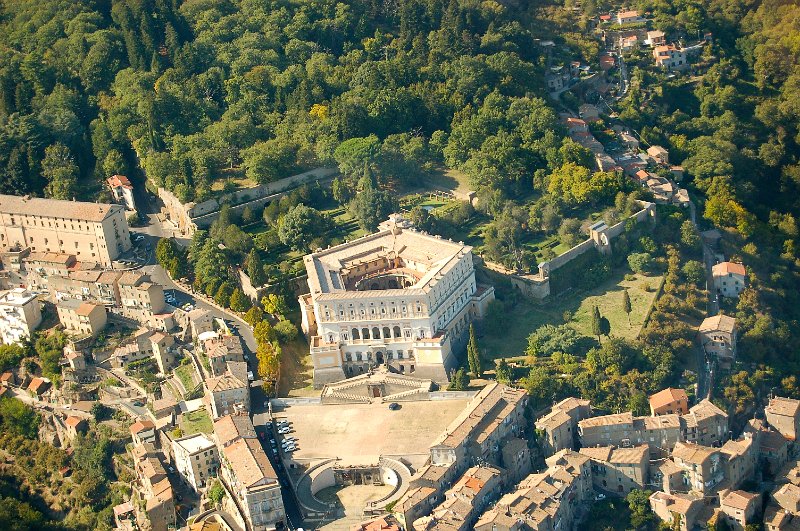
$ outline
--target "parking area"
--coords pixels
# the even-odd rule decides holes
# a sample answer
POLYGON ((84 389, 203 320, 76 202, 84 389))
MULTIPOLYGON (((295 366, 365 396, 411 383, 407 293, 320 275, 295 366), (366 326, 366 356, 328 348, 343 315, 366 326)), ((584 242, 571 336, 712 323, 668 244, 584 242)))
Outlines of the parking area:
POLYGON ((334 457, 355 462, 374 461, 381 455, 402 455, 427 454, 431 443, 456 417, 468 403, 467 399, 451 400, 404 402, 398 410, 390 410, 387 404, 303 405, 292 406, 276 414, 276 418, 288 420, 289 431, 282 436, 295 438, 297 442, 292 456, 298 460, 311 460, 334 457))

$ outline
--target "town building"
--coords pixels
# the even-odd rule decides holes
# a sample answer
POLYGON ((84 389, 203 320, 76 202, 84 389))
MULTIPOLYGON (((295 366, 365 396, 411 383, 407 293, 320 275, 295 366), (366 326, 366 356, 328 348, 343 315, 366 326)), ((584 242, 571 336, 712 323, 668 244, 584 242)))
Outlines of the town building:
POLYGON ((129 210, 136 210, 135 200, 133 193, 133 186, 127 177, 120 175, 114 175, 106 180, 106 181, 116 202, 125 206, 129 210))
POLYGON ((657 46, 653 48, 653 54, 656 66, 668 71, 675 70, 682 70, 688 67, 686 52, 673 44, 657 46))
POLYGON ((205 394, 208 400, 212 414, 212 418, 216 418, 233 413, 244 411, 249 411, 250 405, 249 386, 246 377, 242 379, 238 377, 229 369, 220 376, 209 378, 204 381, 205 390, 205 394))
POLYGON ((154 444, 156 440, 156 435, 155 426, 153 422, 149 420, 139 420, 130 426, 130 430, 134 445, 140 445, 146 443, 154 444))
POLYGON ((689 409, 688 404, 688 397, 684 389, 667 388, 650 396, 649 400, 651 415, 654 416, 665 414, 674 414, 682 415, 688 413, 689 409))
POLYGON ((482 318, 487 304, 495 297, 493 288, 480 286, 476 283, 471 247, 413 230, 401 217, 395 216, 375 233, 304 257, 310 293, 300 297, 303 330, 309 338, 315 387, 366 372, 375 365, 387 365, 393 372, 414 373, 418 377, 444 381, 459 364, 458 353, 464 347, 471 320, 482 318))
POLYGON ((236 498, 237 504, 242 510, 249 525, 247 528, 259 531, 286 527, 286 517, 278 477, 273 468, 258 439, 241 437, 221 448, 221 477, 236 498))
POLYGON ((244 351, 241 338, 235 334, 207 339, 204 343, 204 350, 209 360, 212 375, 219 376, 226 371, 228 362, 244 362, 244 351))
POLYGON ((159 331, 152 334, 149 339, 153 356, 156 362, 160 373, 167 375, 176 363, 176 350, 174 336, 159 331))
POLYGON ((728 415, 708 399, 703 399, 689 409, 689 412, 681 417, 684 425, 684 435, 683 440, 705 446, 720 446, 728 436, 728 415))
POLYGON ((744 531, 747 525, 756 521, 756 517, 760 510, 760 495, 742 490, 734 490, 725 495, 720 501, 720 508, 727 522, 729 528, 735 531, 744 531))
POLYGON ((581 448, 580 453, 590 458, 591 462, 593 486, 598 489, 621 496, 626 496, 632 489, 643 489, 648 483, 650 450, 648 445, 643 445, 630 448, 618 448, 611 446, 601 447, 581 448))
POLYGON ((468 469, 461 477, 455 485, 445 493, 444 501, 438 506, 433 508, 430 515, 421 518, 414 522, 413 528, 418 530, 427 529, 436 529, 444 526, 454 531, 469 530, 477 518, 488 505, 499 497, 503 484, 502 470, 492 467, 475 466, 468 469))
POLYGON ((132 247, 124 208, 119 205, 93 203, 4 195, 0 195, 0 250, 7 251, 28 248, 33 251, 75 254, 78 260, 90 260, 108 266, 123 253, 132 247))
POLYGON ((22 288, 17 288, 0 293, 0 339, 3 344, 15 344, 30 339, 33 331, 40 325, 42 320, 40 304, 36 295, 22 288))
POLYGON ((408 489, 393 507, 393 514, 401 525, 406 529, 411 529, 414 522, 425 515, 430 514, 435 506, 443 500, 441 495, 436 488, 425 486, 419 487, 412 487, 408 489))
POLYGON ((738 298, 739 294, 746 288, 746 272, 745 268, 742 264, 731 262, 722 262, 712 266, 712 274, 715 288, 717 293, 724 297, 733 298, 738 298))
POLYGON ((669 494, 659 491, 652 494, 649 499, 651 508, 658 518, 671 526, 671 529, 676 529, 680 531, 692 531, 698 522, 698 517, 704 506, 702 498, 686 494, 669 494), (677 524, 677 528, 673 526, 677 524))
POLYGON ((621 25, 624 24, 644 22, 646 19, 640 16, 639 12, 635 10, 624 10, 616 13, 616 22, 621 25))
POLYGON ((465 468, 468 461, 472 459, 481 459, 484 463, 498 464, 499 452, 504 438, 520 434, 525 424, 524 413, 528 398, 524 390, 520 390, 496 383, 490 383, 473 398, 465 409, 431 445, 431 464, 438 465, 456 463, 457 473, 465 468))
POLYGON ((73 415, 69 415, 64 420, 65 432, 69 441, 74 440, 78 434, 85 434, 88 429, 88 424, 85 419, 73 415))
POLYGON ((569 450, 563 450, 545 460, 548 468, 543 472, 530 475, 517 485, 513 491, 502 496, 495 505, 480 516, 473 528, 477 531, 508 531, 522 529, 558 530, 577 529, 581 512, 581 506, 593 497, 591 463, 588 457, 569 450))
POLYGON ((57 311, 59 320, 64 327, 65 331, 80 336, 87 336, 96 337, 105 327, 107 323, 107 317, 106 308, 102 305, 91 302, 83 302, 71 299, 63 301, 57 305, 57 311))
POLYGON ((159 325, 155 316, 165 311, 165 300, 162 286, 151 281, 150 276, 138 271, 127 271, 119 277, 117 283, 119 294, 119 306, 123 315, 143 323, 147 323, 156 328, 163 328, 163 325, 159 325))
POLYGON ((730 489, 737 489, 746 481, 752 478, 756 469, 758 463, 759 447, 752 434, 745 433, 741 439, 735 440, 728 440, 720 449, 720 453, 723 459, 723 466, 726 483, 726 487, 730 489))
POLYGON ((546 455, 552 455, 563 449, 574 449, 576 445, 576 438, 578 421, 589 418, 592 412, 589 400, 574 398, 570 397, 553 406, 551 412, 536 421, 535 427, 544 432, 544 437, 539 439, 543 450, 546 455))
POLYGON ((725 315, 719 314, 704 319, 699 328, 699 339, 704 350, 707 355, 715 356, 720 365, 724 367, 730 366, 736 360, 737 327, 735 319, 725 315))
POLYGON ((207 486, 209 478, 216 477, 219 464, 219 457, 216 445, 209 437, 202 433, 198 433, 172 440, 172 449, 174 457, 175 468, 187 484, 194 490, 207 486))
POLYGON ((714 448, 706 447, 690 443, 678 442, 672 452, 671 459, 677 467, 683 470, 684 491, 691 491, 702 495, 713 492, 716 485, 724 480, 724 469, 721 462, 720 450, 714 448))
POLYGON ((798 433, 800 430, 800 400, 780 397, 772 397, 765 409, 765 414, 768 424, 776 430, 785 438, 790 441, 796 441, 798 433))
POLYGON ((218 447, 223 448, 236 441, 242 438, 256 439, 256 434, 255 429, 249 415, 245 414, 239 414, 235 415, 226 415, 214 420, 213 425, 215 439, 218 447))
POLYGON ((661 146, 654 145, 647 148, 647 154, 652 158, 659 164, 665 165, 669 164, 669 155, 667 150, 661 146))
POLYGON ((578 422, 578 432, 582 447, 601 446, 608 446, 627 447, 648 444, 653 451, 668 450, 674 447, 677 442, 683 440, 681 418, 676 414, 667 414, 655 417, 635 417, 629 412, 588 418, 578 422))
POLYGON ((665 33, 662 31, 655 30, 647 32, 646 42, 649 46, 653 47, 665 45, 666 43, 665 33))
POLYGON ((52 386, 52 382, 48 378, 42 377, 34 377, 28 385, 28 390, 32 392, 35 395, 40 397, 49 391, 52 386))
POLYGON ((176 513, 173 488, 160 460, 157 456, 151 445, 134 442, 133 454, 134 458, 134 465, 137 481, 133 486, 133 495, 132 504, 136 513, 140 528, 156 531, 164 531, 175 528, 176 513))
POLYGON ((393 516, 389 515, 375 518, 352 526, 350 531, 402 531, 402 528, 393 516))

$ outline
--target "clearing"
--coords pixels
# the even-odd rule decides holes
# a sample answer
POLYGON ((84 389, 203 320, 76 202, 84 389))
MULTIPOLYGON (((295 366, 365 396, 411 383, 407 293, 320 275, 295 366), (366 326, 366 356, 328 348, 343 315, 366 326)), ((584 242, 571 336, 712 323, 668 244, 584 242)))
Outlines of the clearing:
POLYGON ((591 321, 592 308, 597 305, 601 314, 610 321, 612 336, 628 339, 635 339, 639 334, 646 316, 655 299, 658 287, 662 280, 662 276, 635 275, 633 280, 624 280, 624 270, 620 269, 608 280, 589 291, 573 292, 537 303, 526 300, 520 301, 502 321, 506 325, 497 333, 486 333, 480 342, 487 359, 505 358, 523 355, 527 345, 527 337, 538 328, 545 324, 559 325, 565 322, 565 316, 569 318, 566 322, 579 333, 592 338, 591 321), (627 288, 631 301, 632 310, 629 325, 627 316, 622 308, 622 291, 627 288))

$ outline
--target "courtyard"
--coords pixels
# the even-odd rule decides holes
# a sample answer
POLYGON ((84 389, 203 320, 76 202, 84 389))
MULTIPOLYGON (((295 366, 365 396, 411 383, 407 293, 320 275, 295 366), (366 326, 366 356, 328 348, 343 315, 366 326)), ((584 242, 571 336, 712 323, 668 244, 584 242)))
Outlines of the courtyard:
POLYGON ((298 449, 293 453, 294 460, 305 461, 336 457, 355 463, 368 463, 377 462, 379 455, 428 456, 430 444, 457 416, 467 406, 468 398, 459 399, 403 402, 399 410, 391 411, 386 403, 329 405, 312 404, 308 405, 293 405, 275 414, 279 418, 286 418, 291 424, 291 435, 298 440, 298 449))

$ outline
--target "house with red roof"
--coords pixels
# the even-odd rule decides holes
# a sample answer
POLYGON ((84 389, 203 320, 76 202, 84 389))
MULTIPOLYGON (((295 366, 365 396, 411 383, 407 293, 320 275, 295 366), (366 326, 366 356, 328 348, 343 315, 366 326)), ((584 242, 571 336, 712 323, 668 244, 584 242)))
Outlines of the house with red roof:
POLYGON ((733 298, 737 298, 746 286, 746 269, 742 264, 731 262, 722 262, 712 267, 712 274, 716 291, 724 297, 733 298))

